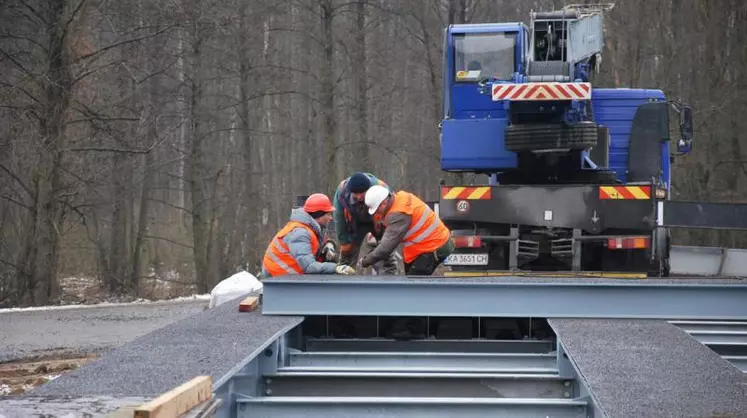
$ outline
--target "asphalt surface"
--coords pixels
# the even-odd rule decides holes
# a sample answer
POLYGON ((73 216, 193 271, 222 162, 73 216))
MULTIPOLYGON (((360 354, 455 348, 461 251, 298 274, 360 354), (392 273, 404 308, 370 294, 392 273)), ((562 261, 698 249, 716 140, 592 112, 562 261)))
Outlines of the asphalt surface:
POLYGON ((98 307, 88 306, 72 308, 22 311, 0 312, 0 362, 4 362, 40 356, 65 354, 70 355, 85 354, 105 351, 120 346, 141 336, 204 310, 210 301, 197 299, 193 300, 104 306, 98 307))
POLYGON ((290 316, 282 317, 263 316, 260 309, 250 312, 238 312, 238 304, 245 295, 208 310, 165 326, 157 331, 144 335, 109 352, 104 356, 29 392, 29 396, 157 396, 200 375, 210 375, 214 385, 240 369, 244 360, 254 357, 273 340, 301 322, 303 318, 290 316))
POLYGON ((747 417, 747 376, 718 355, 678 328, 664 321, 648 320, 606 320, 550 319, 549 323, 559 336, 571 360, 577 367, 586 385, 590 388, 596 404, 602 409, 606 418, 641 417, 653 418, 728 417, 747 417))

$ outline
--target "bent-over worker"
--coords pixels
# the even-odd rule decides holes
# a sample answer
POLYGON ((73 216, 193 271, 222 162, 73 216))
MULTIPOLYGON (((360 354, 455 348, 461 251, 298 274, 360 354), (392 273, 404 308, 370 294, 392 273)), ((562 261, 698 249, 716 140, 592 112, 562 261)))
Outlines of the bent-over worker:
MULTIPOLYGON (((337 238, 340 245, 340 263, 353 266, 357 264, 362 244, 365 239, 368 244, 375 247, 381 237, 382 231, 376 228, 372 215, 368 212, 368 208, 364 202, 365 192, 375 184, 389 189, 388 185, 370 173, 356 172, 339 184, 334 195, 335 215, 335 226, 337 238)), ((380 260, 374 267, 378 274, 393 275, 398 273, 396 254, 391 253, 389 257, 380 260)))
POLYGON ((262 277, 271 277, 298 274, 355 274, 355 270, 347 265, 326 261, 333 258, 334 254, 327 245, 323 244, 324 230, 332 220, 332 214, 335 209, 327 196, 320 193, 309 195, 302 208, 293 209, 288 223, 273 237, 266 251, 262 264, 262 277))
POLYGON ((405 191, 400 191, 393 193, 386 188, 375 184, 366 192, 365 201, 371 215, 382 218, 382 222, 385 228, 384 235, 376 248, 370 253, 364 257, 361 264, 366 267, 389 256, 401 242, 403 245, 403 255, 405 266, 405 275, 431 275, 435 270, 454 250, 454 244, 449 230, 437 215, 423 201, 413 194, 405 191))

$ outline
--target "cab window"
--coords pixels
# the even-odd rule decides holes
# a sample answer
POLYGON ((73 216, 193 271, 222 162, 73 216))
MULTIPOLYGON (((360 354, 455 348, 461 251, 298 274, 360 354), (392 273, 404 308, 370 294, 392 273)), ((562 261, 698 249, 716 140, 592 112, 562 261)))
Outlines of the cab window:
POLYGON ((513 33, 469 34, 454 34, 454 77, 456 82, 474 82, 486 77, 494 78, 500 80, 510 80, 515 70, 515 50, 517 39, 517 33, 513 33))

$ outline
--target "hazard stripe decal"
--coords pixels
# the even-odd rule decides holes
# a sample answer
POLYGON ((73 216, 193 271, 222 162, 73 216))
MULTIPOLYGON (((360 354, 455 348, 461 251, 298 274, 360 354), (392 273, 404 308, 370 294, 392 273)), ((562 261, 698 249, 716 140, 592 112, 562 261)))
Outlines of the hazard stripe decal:
POLYGON ((535 82, 537 83, 509 84, 502 84, 498 83, 492 85, 492 101, 498 101, 504 100, 515 101, 548 100, 591 100, 591 83, 585 83, 535 82))
POLYGON ((441 194, 442 199, 447 200, 487 200, 491 199, 491 187, 468 187, 458 186, 456 187, 442 187, 441 194))
POLYGON ((646 200, 651 199, 651 186, 599 186, 599 200, 646 200))

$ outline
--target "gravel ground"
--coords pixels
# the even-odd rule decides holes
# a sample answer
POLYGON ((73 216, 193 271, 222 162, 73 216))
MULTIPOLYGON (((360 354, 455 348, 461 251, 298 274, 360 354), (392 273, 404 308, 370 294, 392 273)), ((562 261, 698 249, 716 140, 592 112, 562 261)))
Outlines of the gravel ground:
POLYGON ((41 356, 72 355, 98 352, 120 346, 136 338, 193 314, 204 311, 209 301, 202 299, 117 305, 67 307, 56 309, 0 312, 0 362, 4 362, 41 356))
POLYGON ((243 295, 217 307, 163 327, 157 332, 150 333, 125 344, 113 350, 106 355, 29 392, 30 396, 157 396, 200 375, 210 375, 215 385, 229 374, 237 372, 243 365, 242 361, 260 351, 274 339, 302 321, 301 317, 275 316, 263 316, 259 309, 252 312, 239 312, 237 307, 243 295))
POLYGON ((560 337, 572 361, 574 361, 601 408, 609 418, 639 417, 654 418, 727 418, 747 417, 747 376, 731 365, 717 354, 676 327, 663 321, 647 320, 609 320, 549 319, 550 324, 560 337))

